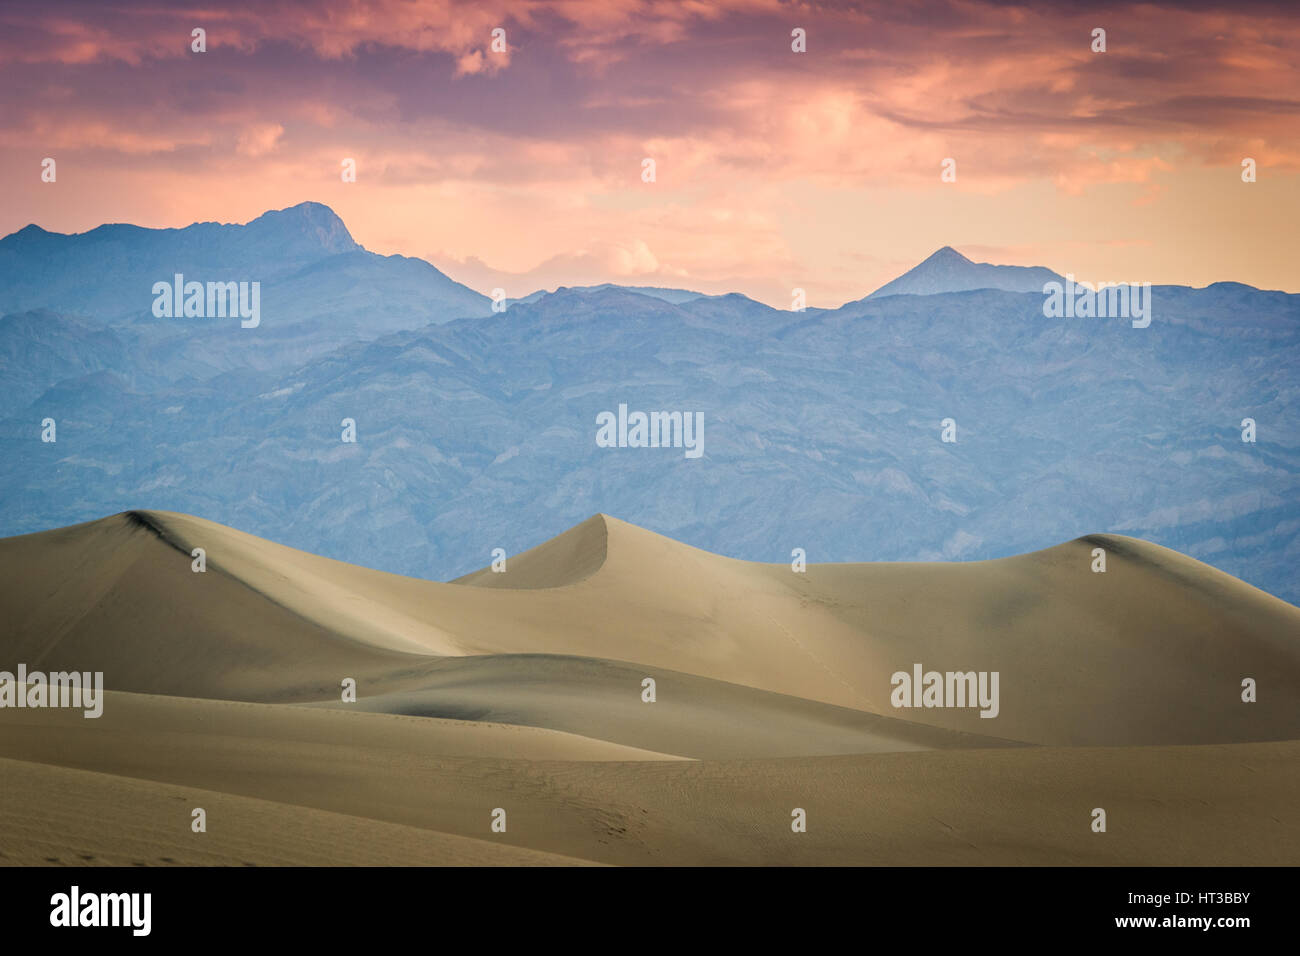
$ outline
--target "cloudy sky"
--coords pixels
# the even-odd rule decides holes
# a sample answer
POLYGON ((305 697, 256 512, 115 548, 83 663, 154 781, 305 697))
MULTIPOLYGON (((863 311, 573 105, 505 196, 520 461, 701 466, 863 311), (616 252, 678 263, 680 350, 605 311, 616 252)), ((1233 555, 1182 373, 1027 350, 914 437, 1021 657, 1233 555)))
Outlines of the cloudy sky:
POLYGON ((185 8, 173 2, 47 2, 0 5, 0 235, 30 223, 72 233, 109 221, 178 227, 196 221, 245 222, 268 210, 312 199, 334 207, 360 243, 377 252, 421 256, 475 289, 506 288, 509 294, 603 281, 741 292, 785 308, 796 285, 819 307, 861 297, 945 244, 983 261, 1046 266, 1087 280, 1207 283, 1227 279, 1300 292, 1300 7, 1284 3, 1092 4, 1087 14, 1036 4, 966 2, 788 3, 774 0, 537 2, 233 2, 185 8), (43 158, 57 160, 57 183, 40 182, 43 158), (341 161, 356 159, 357 183, 341 182, 341 161), (207 53, 191 52, 193 28, 206 29, 207 53), (1257 160, 1258 182, 1241 182, 1245 157, 1257 160), (507 53, 490 50, 492 30, 506 30, 507 53), (793 29, 806 30, 807 53, 791 51, 793 29), (1092 53, 1092 31, 1106 29, 1106 53, 1092 53), (940 181, 943 159, 956 161, 956 182, 940 181), (656 182, 642 182, 643 159, 655 159, 656 182))

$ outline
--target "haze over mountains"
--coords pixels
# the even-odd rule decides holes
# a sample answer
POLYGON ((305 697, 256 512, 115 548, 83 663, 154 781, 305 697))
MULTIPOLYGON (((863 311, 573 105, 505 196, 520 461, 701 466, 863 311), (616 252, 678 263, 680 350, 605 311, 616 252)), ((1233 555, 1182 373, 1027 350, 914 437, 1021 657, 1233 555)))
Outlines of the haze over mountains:
POLYGON ((454 578, 486 563, 493 547, 516 554, 601 511, 702 548, 752 560, 787 561, 796 546, 816 561, 992 558, 1046 548, 1099 530, 1141 537, 1186 553, 1294 603, 1300 600, 1300 443, 1294 426, 1299 408, 1300 297, 1223 282, 1204 289, 1155 286, 1152 327, 1134 330, 1124 319, 1044 319, 1041 286, 1054 272, 973 263, 948 248, 865 298, 831 310, 779 311, 742 296, 605 287, 531 295, 494 315, 487 300, 418 260, 376 256, 359 248, 327 207, 307 203, 240 226, 202 224, 175 231, 112 226, 67 238, 28 228, 0 241, 0 385, 7 399, 0 421, 0 535, 39 531, 142 506, 191 513, 322 555, 425 578, 454 578), (262 326, 252 330, 223 319, 154 319, 150 286, 178 272, 194 279, 263 281, 262 326), (597 448, 596 415, 619 407, 703 413, 704 456, 688 461, 678 449, 597 448), (58 421, 57 443, 39 441, 44 418, 58 421), (940 442, 942 419, 956 420, 957 443, 940 442), (341 443, 342 419, 356 420, 357 443, 341 443), (1258 422, 1258 442, 1242 443, 1241 421, 1258 422))

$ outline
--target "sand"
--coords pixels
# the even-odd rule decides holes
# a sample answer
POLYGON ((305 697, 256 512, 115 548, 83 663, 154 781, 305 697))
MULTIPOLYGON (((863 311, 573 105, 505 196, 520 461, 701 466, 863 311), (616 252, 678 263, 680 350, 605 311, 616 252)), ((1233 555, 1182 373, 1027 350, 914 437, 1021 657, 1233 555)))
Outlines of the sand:
POLYGON ((70 528, 0 540, 0 669, 103 671, 108 693, 98 721, 71 710, 0 709, 0 846, 4 863, 455 864, 1205 864, 1300 863, 1300 610, 1187 557, 1138 539, 1096 534, 1031 554, 987 562, 809 565, 806 572, 719 557, 600 514, 509 562, 503 575, 488 568, 447 584, 395 576, 306 554, 189 515, 133 511, 70 528), (919 662, 927 669, 1000 673, 999 715, 981 719, 978 708, 894 708, 890 676, 919 662), (209 809, 208 833, 191 833, 188 805, 209 809), (1092 808, 1107 809, 1107 833, 1091 831, 1092 808), (1107 573, 1090 572, 1094 547, 1107 550, 1107 573), (791 832, 794 808, 808 811, 807 833, 791 832), (1245 677, 1258 681, 1258 702, 1240 700, 1245 677), (207 572, 191 571, 193 548, 206 550, 207 572), (356 702, 340 700, 343 679, 356 680, 356 702), (506 832, 490 829, 495 808, 507 811, 506 832), (642 701, 645 679, 654 679, 656 701, 642 701))

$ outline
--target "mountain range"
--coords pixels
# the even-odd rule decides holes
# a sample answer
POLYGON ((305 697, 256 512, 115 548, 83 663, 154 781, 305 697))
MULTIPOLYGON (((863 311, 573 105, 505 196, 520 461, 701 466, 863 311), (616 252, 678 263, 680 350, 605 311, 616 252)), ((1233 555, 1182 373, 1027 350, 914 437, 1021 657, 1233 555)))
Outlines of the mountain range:
POLYGON ((746 297, 606 286, 532 294, 493 314, 489 300, 421 261, 364 251, 327 207, 306 203, 238 227, 205 223, 173 231, 109 225, 75 237, 27 228, 0 241, 0 384, 7 399, 0 425, 0 535, 36 531, 143 507, 196 514, 295 547, 374 568, 427 578, 453 578, 485 564, 494 547, 515 554, 600 511, 696 546, 751 560, 788 562, 799 547, 814 561, 984 559, 1046 548, 1093 531, 1133 535, 1189 554, 1291 602, 1300 602, 1300 444, 1294 426, 1300 407, 1300 296, 1223 282, 1204 288, 1153 286, 1153 324, 1136 330, 1124 319, 1045 319, 1041 287, 1055 272, 974 263, 948 248, 870 295, 835 309, 776 310, 746 297), (229 319, 154 319, 149 288, 179 271, 189 278, 264 281, 261 327, 250 330, 229 319), (627 409, 702 413, 703 457, 668 448, 600 448, 595 441, 597 415, 627 409), (41 442, 43 419, 57 421, 57 442, 41 442), (1245 418, 1255 420, 1257 441, 1242 442, 1245 418), (345 418, 355 422, 356 443, 342 442, 345 418), (950 418, 956 442, 941 440, 950 418))
POLYGON ((0 241, 0 315, 43 309, 109 324, 144 358, 150 369, 170 378, 201 377, 237 368, 261 369, 292 366, 351 342, 434 322, 489 314, 490 299, 452 280, 422 259, 372 254, 355 242, 340 218, 324 204, 306 203, 267 213, 244 225, 197 223, 181 229, 151 229, 112 223, 75 236, 48 232, 32 224, 0 241), (261 285, 261 311, 270 321, 257 337, 231 335, 227 324, 157 320, 152 311, 155 282, 171 283, 176 273, 197 282, 258 281, 261 285))

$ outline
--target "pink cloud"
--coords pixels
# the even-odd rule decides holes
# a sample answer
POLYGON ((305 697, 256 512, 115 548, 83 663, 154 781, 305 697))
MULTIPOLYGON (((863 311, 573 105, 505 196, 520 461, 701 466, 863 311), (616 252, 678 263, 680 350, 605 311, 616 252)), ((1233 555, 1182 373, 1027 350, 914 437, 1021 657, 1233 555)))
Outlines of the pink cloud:
POLYGON ((552 260, 606 275, 684 275, 700 283, 737 278, 783 301, 792 282, 848 291, 875 278, 834 276, 859 251, 882 273, 900 260, 890 238, 924 229, 914 241, 923 253, 974 232, 989 247, 1008 243, 997 228, 1018 229, 1023 245, 1098 196, 1150 214, 1131 219, 1145 234, 1112 237, 1160 255, 1159 229, 1187 204, 1229 201, 1212 190, 1234 184, 1243 155, 1260 161, 1260 187, 1288 191, 1251 212, 1255 234, 1274 234, 1300 171, 1300 100, 1293 94, 1300 22, 1265 4, 1177 12, 1143 3, 1090 12, 954 0, 913 8, 894 4, 804 5, 761 0, 659 4, 646 0, 505 2, 501 5, 317 0, 182 10, 96 3, 0 10, 0 174, 26 185, 33 156, 57 151, 84 180, 115 184, 73 205, 25 185, 0 216, 0 231, 36 218, 52 228, 126 218, 116 205, 137 196, 142 206, 196 219, 237 218, 307 197, 339 205, 364 242, 368 231, 398 251, 437 248, 462 261, 480 257, 517 276, 552 260), (358 159, 359 183, 343 188, 337 173, 342 156, 358 159), (1090 52, 1090 30, 1105 21, 1109 52, 1090 52), (189 30, 207 28, 209 53, 190 53, 189 30), (808 53, 789 50, 793 25, 808 29, 808 53), (939 162, 956 158, 957 183, 939 183, 939 162), (491 53, 491 30, 507 30, 509 54, 491 53), (641 159, 656 159, 658 182, 640 183, 641 159), (226 215, 211 208, 217 197, 236 206, 226 215))

